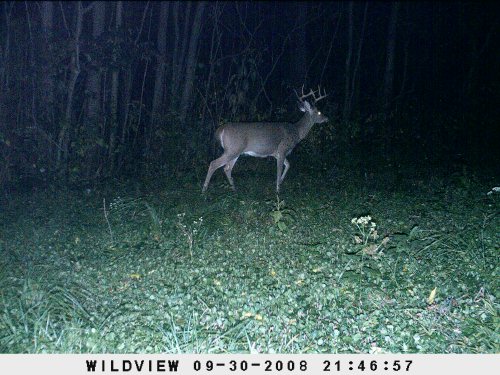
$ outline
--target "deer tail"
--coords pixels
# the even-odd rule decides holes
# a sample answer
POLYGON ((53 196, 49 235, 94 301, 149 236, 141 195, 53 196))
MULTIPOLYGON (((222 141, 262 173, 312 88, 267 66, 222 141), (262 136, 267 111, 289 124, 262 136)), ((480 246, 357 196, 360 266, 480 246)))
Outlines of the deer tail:
POLYGON ((224 126, 217 128, 215 135, 216 140, 219 142, 223 149, 224 147, 223 138, 224 130, 224 126))

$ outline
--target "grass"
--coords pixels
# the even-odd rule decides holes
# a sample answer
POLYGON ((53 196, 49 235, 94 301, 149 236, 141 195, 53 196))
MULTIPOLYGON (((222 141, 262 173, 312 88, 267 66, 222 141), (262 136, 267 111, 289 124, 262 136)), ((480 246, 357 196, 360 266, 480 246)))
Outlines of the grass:
POLYGON ((499 261, 499 194, 486 194, 498 181, 461 176, 409 173, 394 179, 394 174, 350 175, 307 174, 303 166, 291 171, 278 198, 273 191, 272 167, 263 172, 237 171, 234 179, 240 190, 234 195, 220 172, 216 174, 206 197, 200 193, 200 177, 132 182, 97 190, 48 190, 5 196, 0 207, 0 353, 54 353, 234 353, 248 352, 257 353, 498 353, 500 348, 498 291, 499 261), (369 215, 371 220, 352 221, 369 215))

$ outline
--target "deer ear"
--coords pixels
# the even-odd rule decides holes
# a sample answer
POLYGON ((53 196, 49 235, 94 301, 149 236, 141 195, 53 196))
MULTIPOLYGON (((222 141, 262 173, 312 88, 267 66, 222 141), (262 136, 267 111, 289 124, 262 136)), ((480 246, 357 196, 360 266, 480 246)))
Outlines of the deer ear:
POLYGON ((308 101, 306 100, 305 99, 303 106, 304 110, 302 111, 306 112, 306 111, 310 113, 311 111, 312 113, 312 108, 308 101))

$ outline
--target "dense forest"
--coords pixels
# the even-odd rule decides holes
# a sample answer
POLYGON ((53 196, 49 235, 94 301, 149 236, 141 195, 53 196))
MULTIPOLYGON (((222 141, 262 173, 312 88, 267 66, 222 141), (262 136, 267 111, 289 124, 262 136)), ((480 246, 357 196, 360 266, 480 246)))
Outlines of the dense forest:
POLYGON ((0 9, 0 184, 12 186, 24 181, 41 182, 100 181, 107 177, 135 174, 171 175, 203 167, 219 152, 213 141, 214 130, 223 122, 238 120, 294 120, 299 117, 294 89, 323 87, 329 93, 323 109, 332 120, 305 144, 303 155, 319 164, 354 158, 357 149, 381 155, 386 160, 483 162, 491 161, 498 143, 499 89, 498 6, 492 2, 217 2, 130 2, 122 1, 28 2, 4 1, 0 9))

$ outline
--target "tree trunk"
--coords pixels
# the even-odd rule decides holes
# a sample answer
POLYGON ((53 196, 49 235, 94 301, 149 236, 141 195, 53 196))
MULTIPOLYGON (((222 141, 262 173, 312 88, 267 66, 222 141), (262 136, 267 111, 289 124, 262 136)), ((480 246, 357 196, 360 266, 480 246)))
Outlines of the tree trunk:
POLYGON ((173 111, 175 108, 175 96, 177 88, 177 83, 179 79, 178 70, 179 70, 178 61, 178 57, 180 48, 179 44, 180 38, 180 33, 179 26, 180 22, 179 15, 179 1, 174 2, 172 11, 173 19, 174 36, 171 67, 172 67, 171 78, 171 94, 170 107, 173 111))
POLYGON ((147 144, 148 152, 151 145, 151 141, 155 136, 155 131, 160 115, 160 109, 162 102, 164 91, 164 80, 166 60, 166 50, 167 22, 169 3, 167 2, 160 2, 160 8, 159 23, 157 39, 157 62, 156 66, 152 108, 149 129, 149 135, 147 144))
POLYGON ((52 69, 50 67, 50 47, 52 42, 53 26, 53 2, 46 1, 41 3, 41 16, 42 26, 43 46, 42 50, 43 68, 42 87, 41 106, 43 109, 44 120, 48 123, 54 123, 54 112, 53 108, 54 104, 54 78, 52 69))
MULTIPOLYGON (((100 170, 99 166, 102 153, 101 146, 103 141, 99 141, 100 136, 99 131, 99 124, 102 118, 101 103, 101 73, 103 68, 101 62, 94 59, 91 63, 86 82, 87 102, 85 121, 85 139, 87 146, 85 154, 85 176, 88 180, 96 170, 100 170)), ((96 1, 93 8, 93 15, 92 36, 94 45, 99 45, 99 39, 104 31, 105 23, 105 10, 106 6, 104 1, 96 1)))
POLYGON ((308 8, 307 3, 300 2, 295 4, 296 18, 298 27, 292 37, 292 43, 294 47, 292 51, 291 61, 293 65, 291 70, 292 76, 290 80, 293 88, 299 88, 303 85, 307 85, 306 79, 307 69, 307 56, 306 33, 307 12, 308 8))
MULTIPOLYGON (((178 12, 180 2, 176 2, 174 9, 174 21, 175 45, 173 55, 173 67, 172 86, 171 107, 173 111, 179 112, 178 103, 179 105, 179 96, 181 77, 185 77, 186 71, 185 60, 186 62, 186 51, 190 34, 189 35, 190 18, 192 3, 191 1, 187 1, 183 22, 180 18, 178 12), (182 34, 180 34, 179 25, 184 24, 182 34)), ((193 31, 191 30, 191 36, 193 31)))
POLYGON ((351 111, 353 106, 355 107, 359 102, 359 83, 358 74, 364 41, 364 36, 365 32, 367 15, 369 2, 367 0, 364 8, 362 26, 359 38, 357 51, 356 54, 356 60, 352 74, 351 87, 351 95, 350 99, 351 107, 351 111))
POLYGON ((63 124, 62 123, 58 138, 57 168, 60 174, 67 177, 68 167, 68 150, 70 138, 69 134, 70 126, 71 128, 73 99, 76 82, 80 73, 80 39, 82 28, 82 23, 83 13, 81 1, 75 2, 76 12, 76 23, 73 42, 73 50, 70 65, 70 77, 68 85, 66 89, 67 96, 66 107, 63 124))
POLYGON ((404 22, 406 26, 405 34, 405 40, 403 48, 403 68, 401 82, 399 92, 397 95, 397 99, 402 99, 406 94, 407 85, 408 77, 409 55, 410 33, 409 10, 409 3, 405 3, 405 18, 404 22))
MULTIPOLYGON (((118 121, 118 108, 119 74, 120 70, 117 66, 117 61, 118 57, 116 52, 113 55, 113 67, 111 87, 111 100, 110 104, 111 114, 110 130, 109 151, 108 157, 110 173, 113 173, 115 164, 115 157, 114 159, 115 152, 118 121)), ((116 12, 115 29, 117 35, 122 27, 123 17, 123 1, 118 1, 116 4, 116 12)))
POLYGON ((180 122, 184 123, 191 101, 197 58, 197 49, 199 41, 201 29, 203 12, 206 6, 206 2, 201 2, 197 4, 196 11, 192 27, 187 58, 185 61, 185 78, 180 107, 180 122))
MULTIPOLYGON (((132 65, 129 63, 124 73, 123 84, 123 90, 122 101, 121 101, 124 112, 123 120, 121 121, 120 138, 120 144, 124 145, 128 142, 129 130, 132 92, 132 65)), ((126 156, 123 152, 117 154, 117 158, 116 163, 117 165, 116 172, 122 167, 126 160, 126 156)))
POLYGON ((345 63, 345 90, 344 95, 343 118, 343 122, 347 122, 349 120, 351 113, 351 63, 353 51, 353 1, 349 1, 348 6, 348 41, 347 39, 348 47, 345 63))
POLYGON ((400 6, 399 2, 392 2, 392 9, 390 17, 387 38, 386 60, 384 80, 383 93, 382 97, 383 103, 383 111, 386 115, 389 113, 393 96, 394 68, 396 38, 396 30, 399 6, 400 6))
MULTIPOLYGON (((99 119, 100 113, 100 79, 102 66, 98 66, 97 61, 92 61, 86 84, 86 91, 88 92, 87 111, 87 126, 94 128, 95 126, 99 119)), ((98 44, 98 40, 104 31, 105 19, 105 1, 96 1, 93 10, 93 26, 92 31, 93 43, 98 44)), ((93 128, 90 132, 96 137, 97 133, 93 128)))
POLYGON ((5 1, 3 4, 3 11, 5 15, 5 19, 4 40, 3 50, 0 49, 1 54, 0 55, 0 98, 2 98, 8 88, 8 70, 7 68, 9 60, 10 50, 10 39, 11 41, 10 30, 11 20, 10 20, 12 9, 12 3, 9 11, 9 4, 5 1))
POLYGON ((382 112, 385 118, 385 126, 384 145, 382 145, 386 160, 390 161, 391 155, 390 155, 395 149, 392 147, 395 135, 395 129, 393 119, 389 119, 388 116, 391 111, 393 96, 395 51, 396 41, 396 30, 398 11, 400 4, 397 2, 392 2, 392 9, 389 21, 386 52, 386 61, 382 99, 382 112))
MULTIPOLYGON (((209 98, 209 93, 215 91, 215 82, 216 64, 216 59, 219 55, 221 40, 220 21, 222 12, 222 8, 216 2, 212 8, 212 15, 213 19, 212 24, 212 31, 208 64, 209 64, 209 70, 207 78, 203 100, 204 100, 204 104, 201 117, 201 122, 203 125, 207 125, 204 130, 206 138, 212 140, 210 147, 210 157, 215 159, 216 143, 213 137, 217 123, 213 113, 209 106, 208 101, 212 102, 213 98, 209 98), (206 122, 206 114, 208 110, 210 121, 206 122)), ((215 103, 215 111, 217 110, 217 106, 215 103)))

